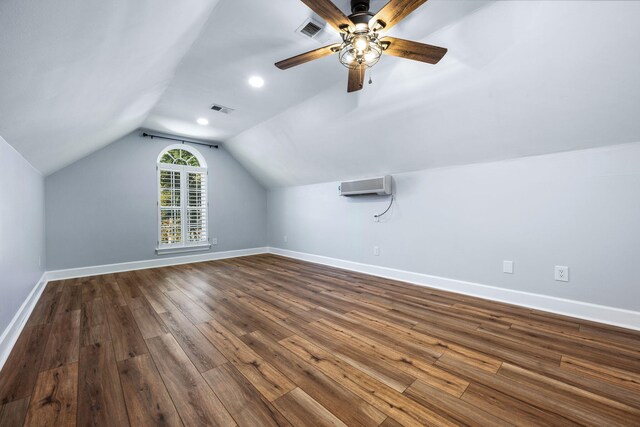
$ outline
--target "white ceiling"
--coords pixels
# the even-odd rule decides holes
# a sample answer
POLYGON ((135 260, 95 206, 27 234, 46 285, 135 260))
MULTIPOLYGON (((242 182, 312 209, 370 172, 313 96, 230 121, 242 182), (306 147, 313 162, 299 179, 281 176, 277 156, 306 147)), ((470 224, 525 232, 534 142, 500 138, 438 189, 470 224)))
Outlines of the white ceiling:
MULTIPOLYGON (((336 55, 284 71, 277 69, 274 62, 341 40, 339 35, 328 26, 318 41, 296 34, 296 29, 309 17, 320 18, 299 0, 222 0, 211 17, 201 36, 181 63, 169 88, 143 124, 145 128, 175 134, 212 140, 225 141, 243 131, 337 84, 346 88, 347 70, 338 63, 336 55), (251 75, 263 76, 267 84, 257 91, 246 83, 251 75), (208 109, 214 103, 236 109, 231 115, 225 115, 208 109), (198 117, 208 118, 209 126, 204 127, 195 123, 198 117)), ((403 36, 403 28, 413 28, 412 34, 427 34, 457 20, 488 3, 487 1, 435 1, 423 5, 424 10, 415 13, 393 29, 393 35, 403 36)), ((334 1, 346 14, 350 14, 350 0, 334 1)), ((378 11, 388 0, 371 0, 371 11, 378 11)))
POLYGON ((177 65, 199 34, 217 0, 146 0, 124 1, 84 0, 1 0, 0 5, 0 134, 40 171, 48 174, 110 143, 138 127, 158 100, 169 83, 177 65))
POLYGON ((423 6, 402 29, 401 36, 449 48, 448 54, 435 66, 385 56, 373 70, 374 84, 355 94, 347 94, 341 82, 227 141, 225 146, 268 187, 296 185, 510 158, 613 144, 640 141, 640 25, 640 2, 613 1, 495 2, 425 37, 421 36, 422 19, 449 3, 432 1, 423 6))
MULTIPOLYGON (((390 31, 390 35, 448 47, 448 55, 436 66, 386 56, 373 70, 373 84, 354 94, 346 94, 346 70, 331 56, 283 72, 274 67, 273 62, 322 46, 293 32, 312 12, 298 0, 139 0, 135 2, 100 2, 96 0, 25 1, 3 0, 0 4, 0 134, 46 175, 92 152, 140 126, 159 131, 224 142, 233 155, 267 186, 293 185, 515 157, 640 140, 640 105, 639 2, 550 1, 508 2, 431 0, 390 31), (264 76, 267 85, 257 90, 246 85, 249 75, 264 76), (208 110, 213 102, 237 109, 228 116, 208 110), (197 117, 209 118, 209 126, 196 125, 197 117)), ((326 45, 339 38, 329 32, 323 36, 326 45)), ((380 8, 386 0, 372 0, 372 11, 380 8)), ((347 14, 349 0, 336 2, 347 14)))
MULTIPOLYGON (((337 82, 346 79, 346 70, 336 66, 335 57, 315 61, 313 65, 290 70, 285 74, 274 66, 275 62, 340 40, 339 35, 328 27, 318 41, 299 35, 294 31, 307 19, 316 15, 299 0, 222 0, 200 37, 186 56, 177 70, 170 86, 142 126, 149 129, 181 135, 223 141, 308 98, 337 82), (258 90, 248 86, 247 81, 251 75, 258 75, 266 79, 266 86, 258 90), (236 109, 231 115, 225 115, 208 109, 214 103, 236 109), (210 124, 206 128, 195 123, 198 117, 208 118, 210 124)), ((384 0, 373 0, 372 7, 384 4, 384 0)), ((346 7, 350 0, 341 0, 346 7)))

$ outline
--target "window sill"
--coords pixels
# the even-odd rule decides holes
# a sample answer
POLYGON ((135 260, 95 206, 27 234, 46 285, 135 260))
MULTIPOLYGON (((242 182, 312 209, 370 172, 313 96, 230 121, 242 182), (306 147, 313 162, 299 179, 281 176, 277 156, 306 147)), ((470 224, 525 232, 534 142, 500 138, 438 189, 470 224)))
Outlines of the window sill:
POLYGON ((156 248, 156 254, 159 255, 179 253, 195 252, 200 251, 206 251, 211 248, 211 244, 203 244, 205 245, 191 246, 178 247, 160 248, 156 248))

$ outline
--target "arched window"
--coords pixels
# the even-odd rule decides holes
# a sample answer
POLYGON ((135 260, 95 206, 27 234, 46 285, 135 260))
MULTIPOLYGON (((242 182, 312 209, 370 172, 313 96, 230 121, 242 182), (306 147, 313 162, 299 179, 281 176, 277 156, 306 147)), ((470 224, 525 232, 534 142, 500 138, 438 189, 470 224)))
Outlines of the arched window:
POLYGON ((159 219, 158 236, 158 253, 184 248, 193 249, 208 248, 207 195, 207 168, 205 160, 199 152, 193 148, 180 144, 167 146, 160 154, 157 161, 158 178, 158 215, 159 219))

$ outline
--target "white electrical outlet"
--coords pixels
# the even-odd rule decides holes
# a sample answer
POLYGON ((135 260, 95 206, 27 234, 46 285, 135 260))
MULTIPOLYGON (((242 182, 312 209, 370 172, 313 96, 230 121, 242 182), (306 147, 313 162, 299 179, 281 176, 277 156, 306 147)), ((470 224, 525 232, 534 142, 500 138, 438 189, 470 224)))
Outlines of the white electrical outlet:
POLYGON ((503 272, 509 274, 513 274, 513 261, 505 260, 503 260, 503 272))
POLYGON ((568 282, 569 280, 569 267, 565 266, 555 266, 555 280, 558 281, 568 282))
POLYGON ((379 256, 380 254, 380 250, 379 246, 374 246, 373 248, 373 252, 374 256, 379 256))
POLYGON ((211 239, 211 244, 213 245, 217 245, 218 243, 218 239, 215 237, 211 239))
POLYGON ((284 243, 287 243, 288 241, 288 236, 286 235, 284 235, 283 238, 284 243))

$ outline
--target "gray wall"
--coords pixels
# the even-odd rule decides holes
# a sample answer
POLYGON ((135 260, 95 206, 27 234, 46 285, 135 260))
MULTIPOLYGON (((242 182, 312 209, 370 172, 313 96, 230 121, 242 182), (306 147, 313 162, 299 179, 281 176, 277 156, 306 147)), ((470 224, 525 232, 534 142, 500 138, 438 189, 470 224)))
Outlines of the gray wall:
POLYGON ((44 180, 41 174, 37 171, 0 136, 0 183, 2 183, 2 197, 0 201, 0 334, 2 333, 43 274, 45 262, 44 225, 44 180))
MULTIPOLYGON (((47 177, 45 183, 47 232, 46 236, 47 270, 53 270, 152 259, 156 259, 157 233, 157 207, 156 161, 159 153, 173 141, 143 138, 138 131, 47 177)), ((209 221, 210 237, 217 237, 218 245, 212 247, 211 252, 260 247, 266 245, 266 190, 222 148, 217 150, 197 145, 197 150, 205 157, 209 170, 209 190, 210 208, 209 221)))
POLYGON ((433 275, 627 309, 640 310, 640 289, 636 267, 640 256, 640 143, 488 163, 430 170, 395 175, 396 203, 388 216, 377 224, 371 216, 384 210, 389 201, 378 198, 348 198, 337 196, 337 182, 279 189, 270 191, 268 201, 270 246, 433 275), (570 267, 570 283, 554 282, 554 265, 565 265, 570 267), (502 260, 514 260, 514 275, 502 273, 502 260), (373 245, 380 246, 380 256, 373 256, 373 245))

